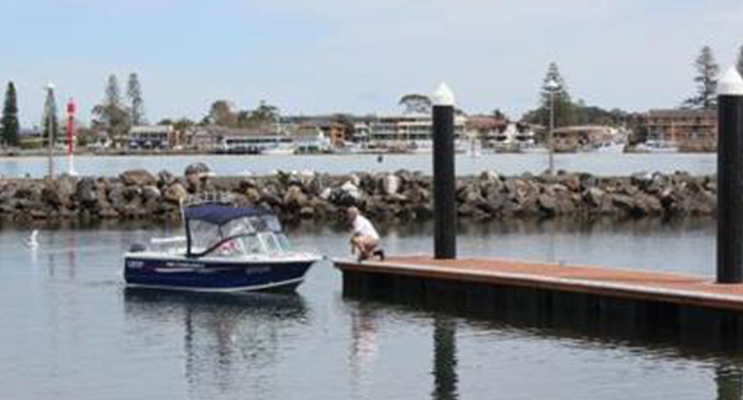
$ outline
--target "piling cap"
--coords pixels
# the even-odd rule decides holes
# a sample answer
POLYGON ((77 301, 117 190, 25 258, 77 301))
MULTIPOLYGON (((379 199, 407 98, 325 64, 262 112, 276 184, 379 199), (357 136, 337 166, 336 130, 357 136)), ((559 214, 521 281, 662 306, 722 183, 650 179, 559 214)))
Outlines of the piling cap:
POLYGON ((730 67, 720 78, 717 84, 717 89, 718 95, 743 96, 743 80, 735 67, 730 67))
POLYGON ((443 81, 437 88, 432 97, 434 105, 443 106, 455 106, 455 97, 450 88, 443 81))

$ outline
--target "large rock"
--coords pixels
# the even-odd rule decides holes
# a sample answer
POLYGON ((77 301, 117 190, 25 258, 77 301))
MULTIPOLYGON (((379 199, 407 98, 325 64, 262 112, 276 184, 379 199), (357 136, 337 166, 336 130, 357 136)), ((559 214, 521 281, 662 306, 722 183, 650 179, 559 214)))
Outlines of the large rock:
POLYGON ((122 209, 126 206, 127 202, 125 195, 126 189, 123 185, 119 184, 114 184, 110 189, 108 196, 108 201, 116 210, 122 209))
POLYGON ((96 182, 93 178, 83 178, 78 182, 75 193, 75 196, 80 204, 84 207, 89 208, 95 206, 98 200, 98 194, 96 182))
POLYGON ((388 174, 383 178, 382 183, 384 194, 389 195, 393 195, 398 193, 400 189, 401 185, 401 178, 393 174, 388 174))
POLYGON ((284 196, 283 202, 285 206, 291 209, 298 210, 303 208, 308 205, 308 196, 302 191, 301 187, 297 186, 290 186, 287 190, 284 196))
POLYGON ((157 175, 159 187, 166 187, 170 185, 175 182, 175 178, 170 172, 166 170, 161 170, 157 175))
POLYGON ((593 207, 599 207, 603 203, 603 199, 606 193, 601 189, 597 187, 590 187, 585 191, 584 196, 586 203, 593 207))
POLYGON ((663 207, 660 200, 656 197, 651 195, 644 195, 638 195, 635 201, 635 205, 632 211, 632 214, 637 217, 649 215, 658 215, 663 211, 663 207))
POLYGON ((360 200, 362 196, 362 192, 357 185, 353 180, 349 180, 343 184, 340 188, 341 192, 355 200, 360 200))
POLYGON ((62 207, 64 202, 63 198, 57 188, 56 182, 49 182, 44 185, 41 195, 42 201, 46 204, 56 208, 62 207))
POLYGON ((553 184, 559 184, 565 187, 574 192, 580 192, 581 188, 581 179, 580 175, 572 173, 563 173, 557 177, 557 182, 553 182, 553 184))
POLYGON ((188 165, 185 170, 183 174, 187 177, 191 176, 195 176, 198 178, 212 176, 213 174, 211 169, 206 163, 202 162, 198 162, 188 165))
POLYGON ((76 182, 73 178, 67 177, 63 177, 56 180, 45 182, 41 195, 43 202, 52 206, 55 208, 69 208, 71 205, 71 200, 76 190, 76 182))
POLYGON ((540 194, 537 201, 541 211, 548 215, 555 215, 558 211, 557 207, 557 203, 554 196, 549 194, 540 194))
POLYGON ((181 200, 188 196, 188 193, 186 189, 182 184, 178 183, 174 183, 168 186, 163 195, 164 199, 169 202, 175 204, 179 204, 181 200))
POLYGON ((251 187, 244 190, 244 195, 246 199, 246 200, 249 204, 254 205, 259 203, 261 199, 261 195, 259 190, 256 188, 251 187))
POLYGON ((119 177, 124 184, 128 186, 138 186, 153 185, 157 184, 157 178, 150 173, 146 170, 142 169, 135 169, 122 172, 119 177))
POLYGON ((631 213, 635 205, 634 199, 631 196, 619 194, 617 195, 611 195, 611 201, 615 207, 628 213, 631 213))
POLYGON ((158 187, 153 185, 149 185, 142 188, 142 196, 146 202, 159 200, 161 196, 161 191, 157 188, 158 187))
POLYGON ((198 162, 189 165, 185 170, 186 181, 188 186, 189 191, 196 193, 206 190, 208 190, 207 183, 209 177, 214 175, 208 165, 202 162, 198 162))

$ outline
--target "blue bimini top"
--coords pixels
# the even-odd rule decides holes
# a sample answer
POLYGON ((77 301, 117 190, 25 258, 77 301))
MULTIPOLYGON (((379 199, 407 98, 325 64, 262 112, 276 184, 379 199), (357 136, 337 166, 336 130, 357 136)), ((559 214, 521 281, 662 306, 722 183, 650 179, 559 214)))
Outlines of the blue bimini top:
POLYGON ((202 205, 189 207, 184 209, 184 216, 186 220, 192 220, 203 221, 221 226, 235 219, 246 217, 253 217, 271 215, 266 209, 251 207, 235 207, 219 204, 204 204, 202 205))

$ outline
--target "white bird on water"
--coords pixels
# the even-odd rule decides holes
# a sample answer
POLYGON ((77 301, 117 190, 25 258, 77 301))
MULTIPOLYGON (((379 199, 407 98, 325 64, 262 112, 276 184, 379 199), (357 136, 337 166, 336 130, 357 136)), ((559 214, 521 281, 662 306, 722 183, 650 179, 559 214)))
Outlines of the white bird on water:
POLYGON ((34 229, 28 237, 24 239, 24 244, 31 249, 35 249, 37 248, 39 244, 37 238, 38 234, 38 230, 34 229))

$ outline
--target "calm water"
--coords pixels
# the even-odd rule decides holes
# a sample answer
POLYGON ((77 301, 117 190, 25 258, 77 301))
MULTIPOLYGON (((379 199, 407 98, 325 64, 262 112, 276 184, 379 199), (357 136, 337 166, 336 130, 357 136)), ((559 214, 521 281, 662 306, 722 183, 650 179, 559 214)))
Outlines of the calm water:
MULTIPOLYGON (((147 227, 41 230, 39 250, 31 252, 20 244, 27 231, 6 227, 0 231, 0 397, 4 399, 386 399, 523 399, 546 398, 579 399, 740 399, 743 363, 739 355, 692 349, 650 338, 629 340, 595 337, 562 329, 528 327, 505 321, 478 320, 400 306, 342 298, 340 275, 327 261, 314 266, 296 296, 278 295, 217 296, 126 292, 120 279, 121 255, 133 242, 173 231, 169 228, 147 227)), ((474 225, 460 231, 460 252, 467 254, 669 270, 706 275, 714 274, 714 221, 702 220, 667 225, 654 222, 579 225, 554 222, 474 225)), ((317 249, 331 257, 347 254, 346 232, 303 225, 290 233, 298 247, 317 249)), ((385 245, 390 253, 430 252, 430 225, 418 225, 397 230, 385 228, 385 245)))
MULTIPOLYGON (((190 156, 79 156, 75 158, 75 170, 82 175, 95 175, 114 176, 130 168, 146 168, 154 173, 164 169, 181 176, 187 165, 197 161, 207 162, 218 175, 269 174, 276 170, 299 171, 309 168, 317 171, 338 174, 360 171, 392 171, 403 169, 432 173, 432 159, 430 154, 410 155, 383 155, 381 163, 377 155, 347 155, 247 156, 216 155, 190 156)), ((660 172, 671 173, 677 170, 686 171, 696 175, 716 173, 716 153, 694 154, 630 154, 584 153, 580 154, 556 154, 555 159, 555 168, 575 172, 587 172, 597 175, 626 175, 636 172, 660 172)), ((486 170, 496 170, 507 175, 515 175, 527 172, 538 174, 548 169, 548 159, 546 154, 488 154, 475 158, 458 154, 456 162, 457 174, 470 175, 486 170)), ((0 175, 8 177, 43 177, 47 172, 47 159, 43 157, 14 158, 0 157, 0 175)), ((55 166, 57 172, 68 171, 66 157, 57 157, 55 166)))

